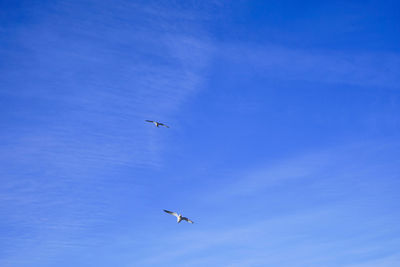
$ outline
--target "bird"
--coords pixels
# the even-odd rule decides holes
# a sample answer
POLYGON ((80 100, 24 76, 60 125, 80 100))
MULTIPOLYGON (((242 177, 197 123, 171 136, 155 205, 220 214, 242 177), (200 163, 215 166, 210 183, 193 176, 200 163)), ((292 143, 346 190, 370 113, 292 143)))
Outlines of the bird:
POLYGON ((177 223, 179 223, 183 220, 184 220, 192 224, 195 223, 186 217, 184 217, 180 214, 175 213, 177 212, 167 211, 169 210, 165 210, 163 211, 176 217, 177 217, 177 223))
POLYGON ((163 126, 167 128, 171 128, 170 127, 162 123, 156 121, 150 120, 144 120, 147 122, 153 123, 156 127, 163 126))

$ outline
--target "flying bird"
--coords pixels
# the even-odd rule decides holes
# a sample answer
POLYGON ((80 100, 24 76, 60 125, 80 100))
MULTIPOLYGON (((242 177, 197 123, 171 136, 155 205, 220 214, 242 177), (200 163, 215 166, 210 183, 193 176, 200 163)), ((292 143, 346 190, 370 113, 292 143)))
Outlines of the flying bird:
POLYGON ((177 217, 177 223, 179 223, 183 220, 184 220, 192 224, 194 223, 194 222, 187 218, 182 216, 181 214, 177 214, 176 212, 173 212, 166 210, 163 211, 176 217, 177 217))
POLYGON ((146 120, 146 122, 148 122, 153 123, 156 127, 163 126, 167 128, 168 128, 170 127, 162 123, 156 121, 150 120, 146 120))

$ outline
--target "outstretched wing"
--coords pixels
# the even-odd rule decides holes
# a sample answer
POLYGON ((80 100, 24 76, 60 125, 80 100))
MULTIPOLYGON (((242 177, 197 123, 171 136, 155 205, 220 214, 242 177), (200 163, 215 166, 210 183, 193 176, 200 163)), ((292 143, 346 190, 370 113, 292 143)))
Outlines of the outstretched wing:
POLYGON ((178 217, 178 214, 175 212, 170 211, 166 210, 163 211, 165 212, 172 215, 176 217, 178 217))
POLYGON ((167 128, 171 128, 169 126, 162 123, 160 123, 158 124, 167 128))
POLYGON ((182 217, 182 220, 185 220, 190 223, 193 224, 194 222, 189 219, 185 217, 182 217))
POLYGON ((146 120, 144 121, 154 123, 154 121, 150 120, 146 120))

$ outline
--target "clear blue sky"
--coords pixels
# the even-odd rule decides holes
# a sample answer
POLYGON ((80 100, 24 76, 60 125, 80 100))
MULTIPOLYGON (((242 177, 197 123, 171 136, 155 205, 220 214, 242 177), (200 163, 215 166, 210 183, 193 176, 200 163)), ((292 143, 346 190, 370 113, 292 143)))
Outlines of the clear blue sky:
POLYGON ((124 267, 171 266, 344 266, 349 267, 400 266, 400 5, 398 1, 216 1, 116 1, 90 0, 68 1, 3 1, 0 6, 0 266, 8 267, 120 266, 124 267), (181 212, 196 223, 178 223, 162 209, 181 212), (145 119, 155 119, 169 124, 172 128, 156 128, 145 119))

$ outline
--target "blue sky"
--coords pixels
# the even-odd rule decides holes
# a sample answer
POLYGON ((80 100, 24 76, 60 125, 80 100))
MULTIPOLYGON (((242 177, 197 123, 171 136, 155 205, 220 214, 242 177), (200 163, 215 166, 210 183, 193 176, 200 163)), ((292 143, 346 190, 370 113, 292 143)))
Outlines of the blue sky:
POLYGON ((194 1, 0 1, 0 266, 37 266, 336 266, 359 267, 400 265, 400 115, 400 4, 396 1, 194 1), (196 223, 177 223, 163 209, 181 212, 196 223), (154 119, 167 123, 171 128, 156 128, 145 119, 154 119))

